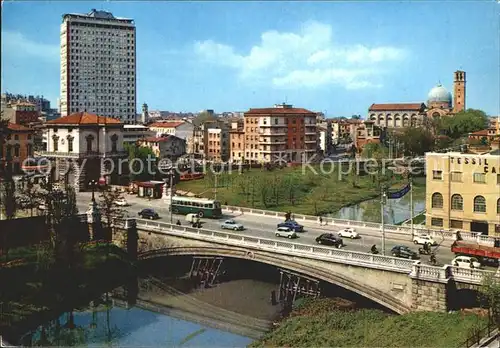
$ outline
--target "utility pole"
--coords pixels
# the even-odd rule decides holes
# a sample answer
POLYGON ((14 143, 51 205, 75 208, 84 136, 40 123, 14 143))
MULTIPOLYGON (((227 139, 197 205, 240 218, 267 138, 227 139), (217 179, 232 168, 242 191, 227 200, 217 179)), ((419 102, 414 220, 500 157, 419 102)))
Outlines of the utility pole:
POLYGON ((172 205, 173 191, 173 170, 172 167, 169 173, 170 179, 170 199, 169 197, 170 203, 170 222, 172 225, 173 221, 173 209, 172 205))
POLYGON ((217 190, 218 182, 218 178, 217 174, 214 174, 214 200, 217 200, 217 190))
POLYGON ((382 186, 381 195, 381 218, 382 238, 382 254, 385 255, 385 250, 386 252, 385 245, 385 224, 384 219, 385 221, 384 213, 387 195, 386 197, 386 189, 385 185, 382 186))
POLYGON ((411 231, 412 241, 414 237, 414 227, 413 218, 414 214, 413 199, 413 180, 411 174, 409 174, 410 195, 410 217, 411 221, 410 223, 411 229, 411 231))

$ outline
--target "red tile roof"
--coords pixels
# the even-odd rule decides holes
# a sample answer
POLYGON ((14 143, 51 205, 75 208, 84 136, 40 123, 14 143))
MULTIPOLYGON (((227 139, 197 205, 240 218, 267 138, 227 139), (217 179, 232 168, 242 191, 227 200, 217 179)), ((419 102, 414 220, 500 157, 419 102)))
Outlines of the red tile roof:
POLYGON ((401 111, 405 110, 412 111, 419 111, 424 109, 426 104, 422 103, 390 103, 388 104, 372 104, 369 109, 369 111, 397 111, 401 110, 401 111))
POLYGON ((63 117, 59 118, 46 122, 46 124, 52 125, 94 125, 117 124, 121 124, 121 121, 110 117, 100 116, 93 114, 85 112, 79 112, 63 117))
POLYGON ((8 123, 8 129, 12 131, 23 131, 27 132, 31 131, 31 129, 22 125, 13 123, 8 123))
POLYGON ((245 112, 244 115, 259 115, 278 114, 282 115, 291 114, 313 114, 315 115, 316 113, 303 108, 250 108, 249 111, 245 112))
POLYGON ((186 122, 181 122, 177 121, 175 122, 157 122, 150 125, 149 124, 150 129, 151 127, 164 128, 176 128, 185 123, 186 122))
POLYGON ((489 129, 485 129, 470 133, 470 135, 480 136, 485 135, 483 136, 490 135, 496 135, 496 128, 487 128, 489 129))

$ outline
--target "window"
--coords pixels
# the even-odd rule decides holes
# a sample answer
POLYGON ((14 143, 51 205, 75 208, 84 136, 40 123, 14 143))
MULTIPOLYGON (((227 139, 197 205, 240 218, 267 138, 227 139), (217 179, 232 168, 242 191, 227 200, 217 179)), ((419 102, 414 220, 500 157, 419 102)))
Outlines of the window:
POLYGON ((19 157, 20 155, 20 145, 18 144, 17 143, 14 147, 14 155, 15 157, 19 157))
POLYGON ((480 212, 485 213, 486 211, 486 201, 484 197, 482 196, 476 196, 474 199, 474 212, 480 212))
POLYGON ((441 218, 431 218, 431 224, 432 226, 443 227, 443 219, 441 218))
POLYGON ((500 185, 500 174, 497 174, 497 185, 500 185))
POLYGON ((433 170, 433 180, 442 180, 442 171, 435 170, 434 172, 433 170))
POLYGON ((463 209, 463 197, 459 194, 453 194, 451 198, 451 209, 454 210, 458 210, 462 211, 463 209))
POLYGON ((27 156, 32 156, 33 154, 33 148, 31 144, 27 144, 27 156))
POLYGON ((19 140, 19 135, 14 135, 14 140, 19 140))
POLYGON ((274 120, 274 124, 277 125, 278 123, 278 118, 275 118, 274 120))
POLYGON ((486 177, 485 173, 474 173, 473 175, 473 179, 474 183, 486 183, 486 177))
POLYGON ((495 224, 495 233, 500 233, 500 224, 495 224))
POLYGON ((67 137, 68 145, 68 152, 73 152, 73 143, 74 137, 69 136, 67 137))
POLYGON ((59 137, 57 135, 53 135, 52 137, 53 141, 53 151, 56 152, 58 151, 58 141, 59 137))
POLYGON ((451 181, 454 182, 462 182, 462 172, 451 172, 451 181))
POLYGON ((497 214, 500 214, 500 199, 498 199, 497 202, 497 214))
POLYGON ((450 220, 450 228, 459 229, 463 229, 463 221, 457 220, 450 220))
POLYGON ((94 137, 92 135, 88 135, 86 138, 86 148, 87 152, 92 152, 92 145, 94 137))
POLYGON ((443 197, 441 193, 440 193, 437 192, 432 195, 431 202, 432 208, 443 208, 443 197))

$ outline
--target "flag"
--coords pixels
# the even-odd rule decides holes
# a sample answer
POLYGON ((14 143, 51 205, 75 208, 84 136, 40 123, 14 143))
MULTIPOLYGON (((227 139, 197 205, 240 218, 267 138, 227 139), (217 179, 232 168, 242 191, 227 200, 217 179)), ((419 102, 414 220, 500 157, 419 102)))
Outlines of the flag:
POLYGON ((406 186, 399 190, 398 191, 390 192, 387 193, 387 198, 390 199, 398 199, 406 195, 410 190, 410 186, 409 182, 406 186))

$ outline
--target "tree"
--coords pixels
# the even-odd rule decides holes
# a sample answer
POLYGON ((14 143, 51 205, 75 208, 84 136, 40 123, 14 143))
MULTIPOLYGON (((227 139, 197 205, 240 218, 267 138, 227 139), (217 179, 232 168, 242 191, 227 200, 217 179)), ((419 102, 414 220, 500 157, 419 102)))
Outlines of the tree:
POLYGON ((401 134, 396 135, 396 139, 403 144, 403 151, 405 155, 410 156, 415 156, 422 155, 426 152, 431 151, 434 147, 435 139, 433 134, 427 129, 422 127, 416 128, 406 127, 401 134))
POLYGON ((3 183, 2 202, 3 208, 5 213, 6 219, 12 219, 15 217, 17 209, 17 204, 15 192, 15 182, 11 179, 7 180, 3 183))
POLYGON ((356 120, 360 120, 361 119, 361 115, 353 115, 352 114, 351 119, 356 120))
POLYGON ((269 188, 268 183, 264 181, 261 181, 260 180, 258 189, 259 191, 262 203, 266 209, 268 206, 268 202, 267 202, 270 191, 269 188))
POLYGON ((371 159, 376 161, 376 168, 369 168, 369 174, 372 178, 372 182, 376 182, 378 188, 382 180, 384 162, 383 160, 387 158, 388 151, 386 147, 385 147, 380 143, 368 143, 363 147, 362 156, 364 158, 371 159), (373 169, 376 169, 374 174, 373 169))
POLYGON ((129 175, 130 181, 147 181, 155 178, 158 174, 156 157, 152 149, 147 147, 139 146, 132 144, 125 144, 124 147, 128 154, 129 164, 131 164, 130 173, 129 175), (151 167, 151 172, 148 171, 148 159, 150 159, 151 167))
POLYGON ((110 231, 113 226, 113 221, 116 219, 121 219, 125 216, 126 212, 125 210, 116 205, 116 201, 123 199, 123 197, 120 191, 105 189, 100 192, 98 205, 105 223, 109 230, 110 231))
POLYGON ((200 126, 207 122, 217 120, 217 118, 214 114, 207 111, 203 111, 199 113, 197 117, 192 120, 194 121, 192 121, 195 126, 200 126))
POLYGON ((484 129, 488 127, 488 117, 483 111, 475 109, 466 109, 468 110, 461 111, 455 115, 450 117, 443 117, 441 127, 446 134, 452 138, 457 139, 470 133, 484 129))
POLYGON ((488 307, 488 311, 490 320, 500 329, 500 278, 494 274, 489 275, 484 275, 481 286, 479 290, 482 298, 486 303, 488 307))

